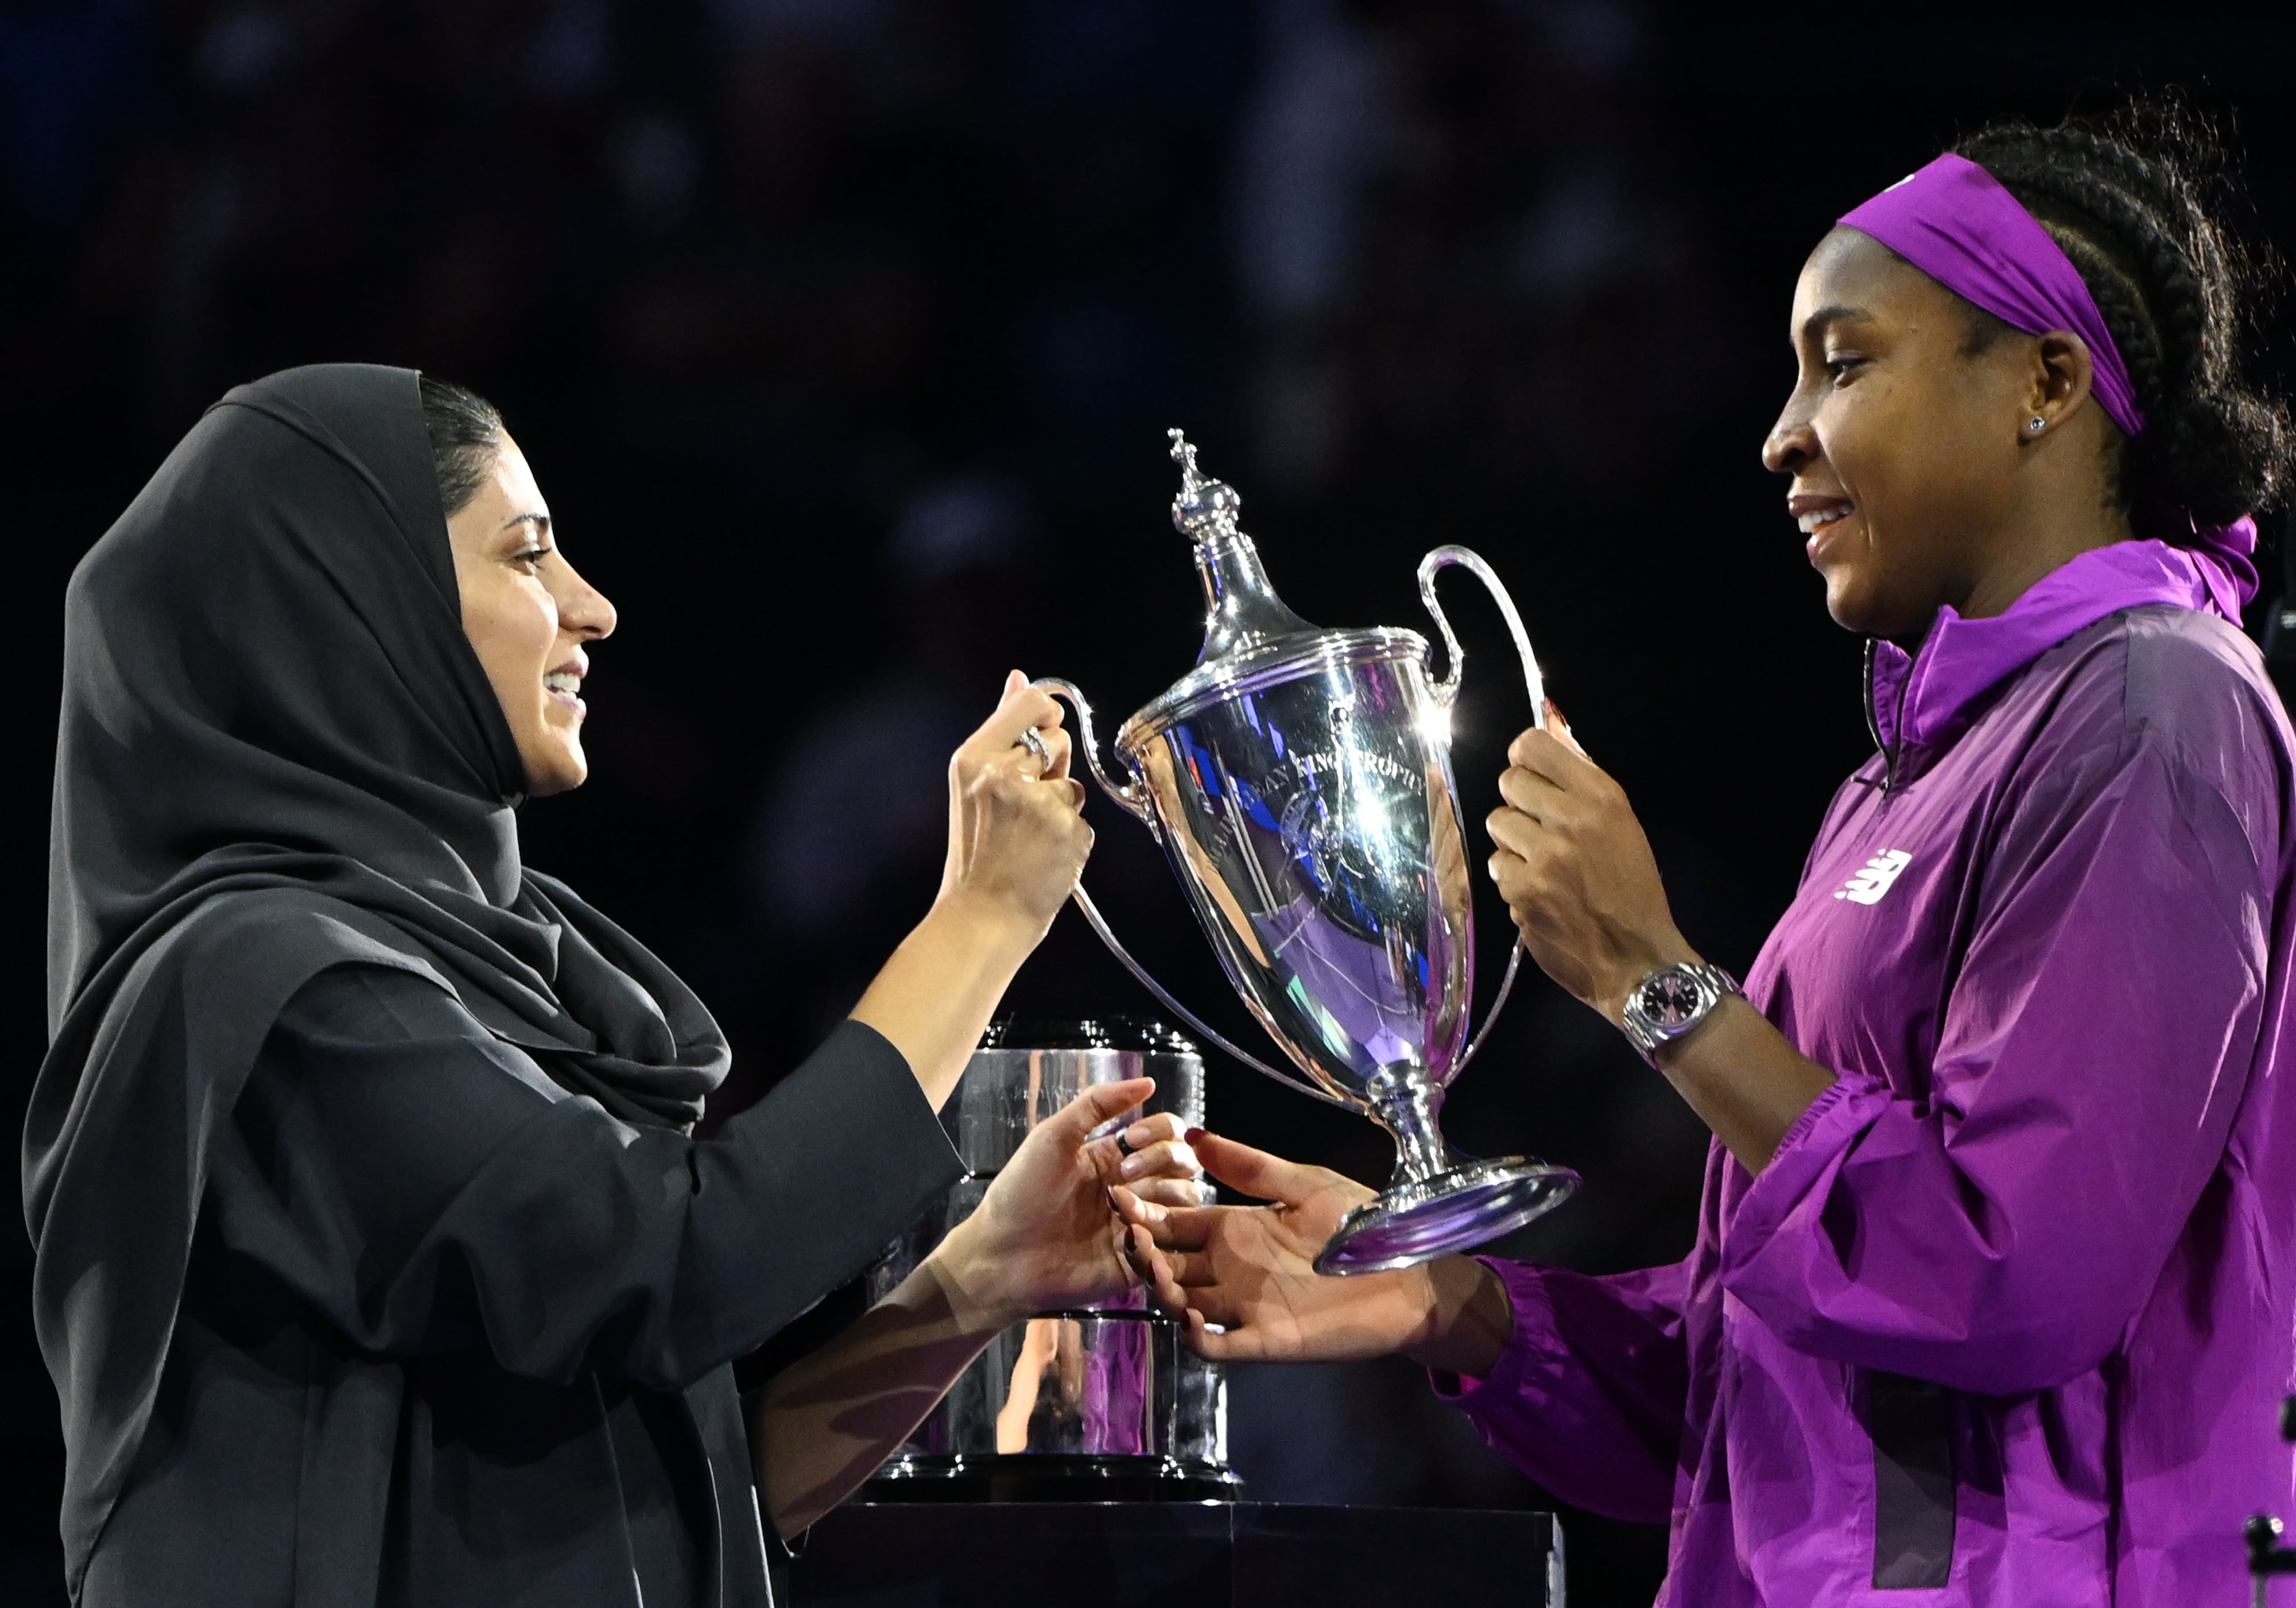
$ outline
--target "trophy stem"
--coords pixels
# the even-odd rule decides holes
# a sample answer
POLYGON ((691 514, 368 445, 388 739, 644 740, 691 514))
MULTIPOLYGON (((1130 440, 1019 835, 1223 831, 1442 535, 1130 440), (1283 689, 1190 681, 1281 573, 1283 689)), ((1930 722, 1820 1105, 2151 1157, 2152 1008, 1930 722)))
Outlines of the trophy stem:
POLYGON ((1375 1095, 1371 1115, 1392 1136, 1398 1149, 1397 1169, 1390 1186, 1427 1181, 1449 1169, 1450 1156, 1439 1128, 1435 1111, 1439 1098, 1423 1076, 1396 1077, 1386 1090, 1375 1095))
POLYGON ((1441 1136, 1435 1119, 1441 1095, 1419 1068, 1384 1068, 1368 1095, 1370 1113, 1394 1138, 1398 1152, 1396 1173, 1385 1193, 1351 1212, 1315 1259, 1317 1273, 1338 1276, 1393 1269, 1474 1247, 1532 1220, 1567 1199, 1580 1181, 1574 1171, 1519 1156, 1477 1161, 1452 1156, 1441 1136))

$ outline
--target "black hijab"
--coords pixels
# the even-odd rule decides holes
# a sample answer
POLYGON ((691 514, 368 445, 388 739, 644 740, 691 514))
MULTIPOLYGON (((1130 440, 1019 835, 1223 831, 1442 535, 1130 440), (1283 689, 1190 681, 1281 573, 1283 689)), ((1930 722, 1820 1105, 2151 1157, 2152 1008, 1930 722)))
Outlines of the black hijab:
POLYGON ((521 866, 514 812, 525 783, 512 732, 463 628, 455 572, 414 371, 340 364, 293 369, 234 390, 208 412, 75 571, 67 595, 64 688, 52 818, 48 1052, 33 1092, 24 1147, 25 1211, 37 1251, 34 1316, 62 1399, 68 1454, 62 1524, 70 1576, 78 1579, 135 1454, 164 1366, 204 1184, 207 1136, 227 1117, 277 1013, 307 980, 339 964, 394 966, 447 987, 491 1033, 529 1052, 553 1079, 628 1122, 690 1128, 728 1065, 724 1038, 697 998, 665 965, 562 885, 521 866))

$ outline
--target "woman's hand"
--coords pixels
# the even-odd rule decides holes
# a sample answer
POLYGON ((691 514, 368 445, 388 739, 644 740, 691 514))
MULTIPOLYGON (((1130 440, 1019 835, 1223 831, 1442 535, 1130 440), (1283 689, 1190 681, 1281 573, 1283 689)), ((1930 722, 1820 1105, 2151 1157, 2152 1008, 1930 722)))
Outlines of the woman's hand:
POLYGON ((1459 1257, 1388 1273, 1329 1276, 1315 1273, 1313 1260, 1350 1210, 1374 1198, 1374 1191, 1330 1169, 1295 1163, 1199 1130, 1187 1136, 1210 1175, 1242 1193, 1271 1202, 1265 1206, 1175 1208, 1115 1195, 1132 1232, 1134 1259, 1150 1268, 1158 1304, 1186 1322, 1193 1348, 1218 1360, 1345 1360, 1402 1352, 1431 1367, 1469 1374, 1487 1372, 1511 1333, 1512 1309, 1497 1280, 1483 1265, 1459 1257))
POLYGON ((1094 1087, 1032 1129, 990 1185, 973 1214, 951 1232, 929 1260, 965 1318, 991 1332, 1035 1314, 1106 1300, 1141 1282, 1128 1254, 1128 1231, 1111 1202, 1119 1194, 1136 1205, 1195 1202, 1199 1167, 1177 1117, 1166 1112, 1132 1124, 1119 1136, 1095 1131, 1153 1094, 1152 1079, 1094 1087))
POLYGON ((1060 728, 1061 708, 1015 671, 1009 676, 996 711, 955 752, 949 769, 950 833, 941 890, 923 920, 898 948, 852 1011, 853 1019, 877 1030, 902 1054, 933 1106, 939 1109, 961 1075, 1004 991, 1073 890, 1094 839, 1079 813, 1084 790, 1068 775, 1069 738, 1060 728), (1046 751, 1043 760, 1022 741, 1030 731, 1046 751))
MULTIPOLYGON (((1509 749, 1512 767, 1500 779, 1506 805, 1487 818, 1496 845, 1488 866, 1527 947, 1547 975, 1615 1024, 1621 1021, 1628 992, 1648 972, 1701 958, 1676 929, 1646 839, 1619 784, 1587 759, 1551 703, 1549 731, 1526 730, 1509 749)), ((1834 1073, 1802 1056, 1747 1000, 1725 999, 1695 1034, 1661 1048, 1656 1058, 1660 1071, 1750 1174, 1763 1171, 1794 1121, 1834 1079, 1834 1073)))
POLYGON ((1009 675, 998 708, 953 755, 949 770, 950 813, 949 841, 939 898, 944 902, 961 903, 1014 926, 1032 946, 1043 934, 1074 888, 1093 844, 1094 833, 1081 817, 1084 786, 1069 775, 1070 742, 1057 702, 1015 670, 1009 675), (1025 732, 1034 730, 1050 759, 1043 761, 1022 740, 1025 732))
POLYGON ((1176 1118, 1163 1114, 1132 1124, 1123 1133, 1126 1155, 1113 1133, 1095 1137, 1096 1130, 1152 1094, 1153 1080, 1143 1079, 1091 1088, 1031 1131, 976 1208, 903 1283, 849 1328, 772 1379, 761 1396, 754 1432, 760 1489, 778 1534, 792 1538, 852 1492, 909 1433, 998 1332, 1037 1313, 1118 1295, 1138 1282, 1126 1254, 1127 1229, 1111 1206, 1112 1192, 1144 1210, 1132 1188, 1155 1198, 1194 1199, 1196 1166, 1176 1118))
POLYGON ((1523 941, 1543 970, 1564 989, 1615 1023, 1620 1020, 1628 992, 1651 970, 1698 958, 1676 929, 1648 841, 1620 787, 1586 756, 1550 703, 1550 729, 1524 731, 1508 750, 1511 767, 1499 780, 1505 804, 1486 819, 1495 847, 1488 869, 1509 907, 1523 941))

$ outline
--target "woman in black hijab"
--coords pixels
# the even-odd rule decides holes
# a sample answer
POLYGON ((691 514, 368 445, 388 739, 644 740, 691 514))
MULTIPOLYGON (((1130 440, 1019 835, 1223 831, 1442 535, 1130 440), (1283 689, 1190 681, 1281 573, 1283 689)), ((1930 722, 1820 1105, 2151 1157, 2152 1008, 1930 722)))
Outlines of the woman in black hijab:
MULTIPOLYGON (((1128 1277, 1106 1203, 1115 1144, 1088 1135, 1146 1092, 1126 1084, 1062 1113, 935 1264, 813 1358, 746 1423, 730 1365, 861 1268, 958 1169, 935 1116, 999 996, 1066 896, 1090 844, 1054 705, 1016 686, 953 762, 951 852, 939 898, 841 1027, 767 1098, 705 1142, 692 1130, 729 1059, 717 1024, 675 974, 564 886, 521 865, 514 807, 582 780, 580 677, 614 614, 561 556, 526 464, 484 404, 402 370, 328 365, 234 390, 202 419, 73 576, 53 825, 49 1050, 32 1099, 24 1157, 39 1338, 62 1398, 68 1456, 62 1524, 70 1588, 81 1604, 759 1604, 771 1601, 755 1467, 788 1534, 857 1484, 994 1330, 1031 1307, 1101 1293, 1128 1277)), ((1167 1119, 1132 1129, 1126 1176, 1182 1174, 1191 1161, 1167 1119)))

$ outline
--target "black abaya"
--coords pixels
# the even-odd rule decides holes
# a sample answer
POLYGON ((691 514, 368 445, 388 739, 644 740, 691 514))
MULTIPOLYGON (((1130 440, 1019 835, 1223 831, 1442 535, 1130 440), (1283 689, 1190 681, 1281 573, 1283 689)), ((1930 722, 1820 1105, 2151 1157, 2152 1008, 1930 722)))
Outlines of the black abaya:
POLYGON ((233 1115, 211 1146, 208 1196, 157 1411, 86 1581, 89 1604, 474 1605, 633 1604, 660 1608, 766 1601, 765 1554, 729 1358, 863 1264, 955 1171, 942 1130, 900 1056, 867 1028, 849 1023, 764 1101, 709 1141, 621 1124, 549 1081, 523 1053, 491 1037, 439 989, 403 972, 344 966, 317 977, 283 1012, 233 1115))
POLYGON ((727 1059, 717 1024, 669 969, 564 887, 521 866, 514 815, 524 781, 507 723, 463 630, 451 555, 412 372, 326 365, 242 386, 209 412, 77 570, 67 597, 65 679, 52 831, 49 1051, 34 1089, 23 1151, 37 1329, 61 1399, 68 1461, 62 1520, 69 1587, 85 1603, 510 1603, 542 1588, 518 1559, 562 1522, 572 1538, 546 1594, 553 1605, 633 1601, 633 1572, 696 1538, 700 1600, 757 1604, 756 1530, 724 1520, 750 1502, 727 1363, 849 1275, 955 1167, 891 1046, 849 1026, 778 1095, 709 1144, 688 1136, 727 1059), (596 1471, 618 1447, 642 1464, 652 1448, 685 1515, 696 1480, 715 1481, 709 1525, 607 1522, 596 1471), (232 1520, 289 1550, 291 1573, 189 1537, 244 1489, 269 1517, 232 1520), (337 1085, 381 1103, 353 1127, 264 1122, 337 1085), (321 1031, 347 975, 383 1002, 365 1036, 321 1031), (435 1077, 381 1079, 421 1094, 394 1104, 366 1088, 372 1062, 436 1055, 435 1077), (456 1491, 435 1525, 420 1517, 428 1489, 456 1491), (412 1193, 360 1194, 354 1177, 412 1193), (500 1154, 463 1147, 492 1132, 500 1154))

